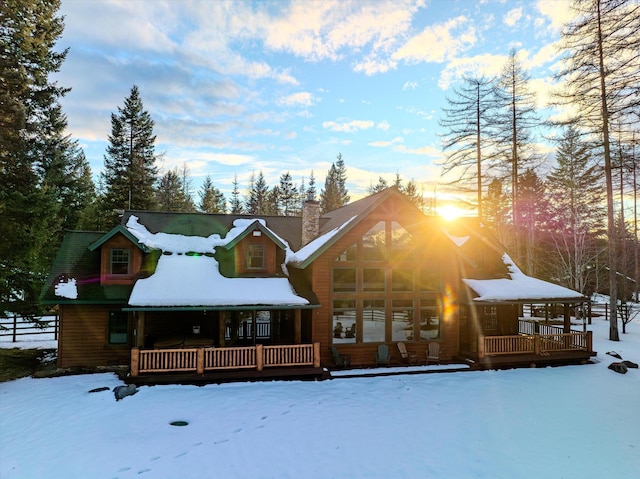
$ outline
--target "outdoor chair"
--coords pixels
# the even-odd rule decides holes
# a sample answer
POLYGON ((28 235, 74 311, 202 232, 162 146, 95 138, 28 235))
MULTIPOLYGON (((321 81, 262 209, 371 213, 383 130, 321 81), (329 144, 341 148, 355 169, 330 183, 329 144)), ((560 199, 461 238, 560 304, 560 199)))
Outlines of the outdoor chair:
POLYGON ((427 366, 431 362, 435 363, 440 364, 439 351, 440 353, 440 344, 436 342, 430 342, 426 351, 427 361, 427 366))
POLYGON ((376 366, 383 365, 389 366, 391 359, 387 344, 379 344, 378 348, 375 356, 376 366))
POLYGON ((332 354, 334 362, 336 367, 345 368, 345 367, 349 367, 350 363, 350 356, 348 355, 343 355, 339 354, 339 353, 335 346, 330 347, 332 354))
POLYGON ((412 365, 417 363, 417 353, 411 353, 407 351, 406 346, 404 342, 398 342, 397 345, 401 358, 402 362, 412 365))

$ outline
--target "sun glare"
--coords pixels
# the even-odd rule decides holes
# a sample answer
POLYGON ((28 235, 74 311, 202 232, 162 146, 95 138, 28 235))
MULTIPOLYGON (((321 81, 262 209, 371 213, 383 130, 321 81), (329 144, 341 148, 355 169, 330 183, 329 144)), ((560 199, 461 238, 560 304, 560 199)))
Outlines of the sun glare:
POLYGON ((438 215, 447 221, 451 221, 465 215, 465 211, 453 205, 446 205, 437 207, 436 212, 437 210, 438 215))

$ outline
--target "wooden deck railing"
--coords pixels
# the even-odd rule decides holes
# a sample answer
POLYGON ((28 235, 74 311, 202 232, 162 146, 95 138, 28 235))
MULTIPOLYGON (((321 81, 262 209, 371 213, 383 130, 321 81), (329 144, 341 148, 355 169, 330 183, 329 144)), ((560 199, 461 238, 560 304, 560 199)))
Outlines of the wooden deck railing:
POLYGON ((567 351, 591 351, 592 345, 592 339, 591 332, 572 332, 570 333, 538 334, 531 335, 491 336, 480 336, 478 356, 481 358, 490 355, 530 354, 543 355, 548 355, 554 352, 567 351))
POLYGON ((131 376, 137 376, 142 373, 167 372, 195 372, 202 375, 205 371, 243 369, 255 369, 261 372, 264 367, 307 366, 320 367, 320 347, 319 343, 307 344, 271 346, 258 345, 250 347, 171 349, 149 350, 132 349, 131 356, 131 376))

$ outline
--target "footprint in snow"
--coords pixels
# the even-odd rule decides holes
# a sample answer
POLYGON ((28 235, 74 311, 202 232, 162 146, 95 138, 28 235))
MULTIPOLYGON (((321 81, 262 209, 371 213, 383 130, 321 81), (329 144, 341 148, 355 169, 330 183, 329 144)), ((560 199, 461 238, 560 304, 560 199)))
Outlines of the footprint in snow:
POLYGON ((123 467, 119 469, 118 472, 125 472, 131 470, 131 467, 123 467))
POLYGON ((188 451, 186 451, 182 453, 175 456, 173 457, 176 458, 182 457, 188 454, 188 451))
POLYGON ((143 469, 137 472, 139 473, 136 474, 141 474, 146 473, 151 471, 151 469, 143 469))
POLYGON ((153 457, 149 460, 154 461, 155 461, 159 459, 160 459, 161 456, 157 456, 153 457))
POLYGON ((237 428, 239 429, 236 429, 232 432, 237 433, 238 433, 242 431, 242 428, 237 428))

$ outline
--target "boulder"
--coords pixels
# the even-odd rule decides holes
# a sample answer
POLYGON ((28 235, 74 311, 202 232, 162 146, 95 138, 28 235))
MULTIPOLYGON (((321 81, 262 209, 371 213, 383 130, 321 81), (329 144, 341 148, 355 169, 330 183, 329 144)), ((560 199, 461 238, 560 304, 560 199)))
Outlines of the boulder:
POLYGON ((608 368, 618 373, 622 374, 626 374, 628 370, 626 365, 621 362, 614 362, 609 365, 608 368))
POLYGON ((621 362, 628 368, 632 368, 636 369, 640 366, 638 364, 628 360, 625 360, 621 362))
POLYGON ((618 359, 622 359, 622 358, 617 352, 613 351, 610 351, 606 353, 606 354, 616 358, 618 359))
POLYGON ((115 397, 117 401, 127 396, 133 395, 137 393, 137 389, 135 384, 131 384, 124 386, 116 386, 113 390, 115 397))

